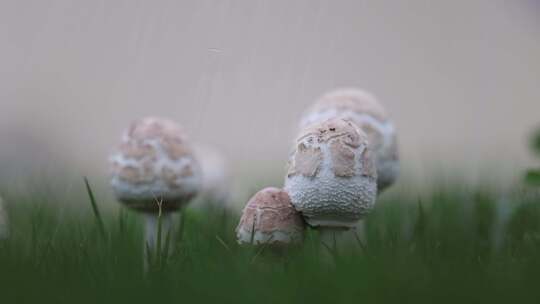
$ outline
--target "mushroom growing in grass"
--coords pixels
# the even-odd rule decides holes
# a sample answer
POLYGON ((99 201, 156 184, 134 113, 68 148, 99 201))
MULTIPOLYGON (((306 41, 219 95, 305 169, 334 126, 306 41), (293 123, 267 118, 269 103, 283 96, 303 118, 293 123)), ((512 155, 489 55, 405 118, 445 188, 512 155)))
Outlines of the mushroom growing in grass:
POLYGON ((2 199, 0 196, 0 240, 9 238, 9 227, 8 216, 2 199))
POLYGON ((337 234, 355 227, 361 218, 370 212, 374 206, 377 194, 377 175, 372 154, 368 146, 367 135, 350 121, 342 119, 331 119, 316 123, 303 129, 297 138, 295 147, 288 164, 288 170, 285 182, 285 188, 291 199, 293 205, 303 216, 308 225, 320 230, 324 242, 333 241, 337 234))
POLYGON ((339 89, 330 92, 324 95, 310 108, 304 114, 300 123, 300 127, 304 128, 314 123, 321 122, 331 118, 341 118, 350 120, 354 123, 363 131, 367 134, 370 147, 373 153, 378 175, 377 183, 379 192, 383 191, 394 183, 399 174, 399 161, 396 131, 384 108, 372 94, 358 89, 339 89))
MULTIPOLYGON (((148 117, 133 122, 124 134, 117 150, 111 157, 112 175, 111 184, 117 199, 129 208, 143 213, 146 219, 145 232, 145 248, 155 251, 157 244, 161 237, 158 233, 159 215, 161 210, 162 231, 168 233, 172 226, 171 213, 180 211, 197 193, 201 184, 200 169, 191 149, 190 143, 182 129, 172 121, 165 119, 153 117, 148 117)), ((157 252, 160 252, 162 248, 158 248, 157 252)))
POLYGON ((275 248, 286 248, 292 245, 300 244, 304 236, 304 223, 301 215, 294 208, 291 203, 289 195, 284 190, 272 187, 268 187, 256 193, 248 202, 244 209, 238 226, 236 229, 237 239, 239 244, 247 244, 269 246, 275 248))

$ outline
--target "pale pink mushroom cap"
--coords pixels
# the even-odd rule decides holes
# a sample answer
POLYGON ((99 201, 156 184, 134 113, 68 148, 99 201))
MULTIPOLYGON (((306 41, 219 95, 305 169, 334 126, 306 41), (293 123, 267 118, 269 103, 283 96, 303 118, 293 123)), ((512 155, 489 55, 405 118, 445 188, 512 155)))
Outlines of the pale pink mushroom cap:
POLYGON ((315 227, 340 228, 348 229, 356 226, 357 222, 373 208, 377 193, 377 176, 372 155, 367 143, 367 135, 351 122, 343 119, 332 119, 312 125, 302 130, 296 141, 296 146, 288 163, 288 172, 285 182, 285 189, 288 193, 295 208, 301 213, 308 224, 315 227))
POLYGON ((291 204, 289 196, 286 192, 281 189, 270 187, 262 190, 255 194, 248 202, 244 209, 238 226, 236 230, 239 244, 269 244, 277 246, 295 244, 299 243, 303 240, 304 232, 304 224, 301 214, 298 213, 291 204))
POLYGON ((128 207, 141 211, 154 212, 158 210, 157 200, 163 202, 163 210, 176 210, 185 204, 198 193, 201 183, 200 169, 199 164, 193 154, 190 143, 182 129, 172 121, 165 119, 153 117, 148 117, 134 121, 124 134, 117 150, 110 158, 111 168, 111 184, 118 199, 128 207))
POLYGON ((370 147, 374 154, 378 175, 378 189, 381 191, 393 184, 399 175, 399 163, 397 137, 395 129, 384 108, 371 93, 357 89, 337 89, 324 95, 309 108, 303 115, 299 127, 304 128, 312 124, 324 121, 333 118, 342 118, 347 119, 353 122, 367 134, 370 147))

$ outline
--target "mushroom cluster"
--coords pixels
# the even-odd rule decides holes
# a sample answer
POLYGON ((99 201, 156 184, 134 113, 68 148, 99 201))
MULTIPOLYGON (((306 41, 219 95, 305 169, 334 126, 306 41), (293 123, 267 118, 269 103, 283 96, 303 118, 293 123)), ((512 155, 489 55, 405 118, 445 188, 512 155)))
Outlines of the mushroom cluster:
MULTIPOLYGON (((283 188, 268 187, 259 191, 247 202, 236 230, 238 244, 265 245, 281 248, 302 243, 306 224, 319 230, 322 236, 356 228, 363 217, 371 211, 375 204, 377 194, 395 182, 399 171, 399 164, 395 130, 384 109, 371 94, 356 89, 335 90, 321 97, 302 117, 299 130, 289 159, 283 188)), ((152 117, 135 120, 124 134, 117 150, 110 158, 112 169, 111 185, 118 200, 128 207, 146 215, 146 247, 155 248, 159 213, 163 213, 165 229, 169 229, 171 225, 170 214, 183 208, 195 195, 219 202, 225 202, 229 196, 228 181, 223 160, 215 151, 191 143, 182 128, 170 120, 152 117)))
POLYGON ((281 245, 291 245, 300 242, 305 228, 304 222, 320 231, 324 238, 356 227, 361 218, 370 212, 374 205, 377 194, 377 173, 372 153, 369 148, 367 135, 352 122, 339 118, 333 118, 328 120, 310 125, 302 130, 296 140, 295 147, 290 157, 284 189, 270 188, 263 189, 250 199, 243 211, 240 223, 237 228, 237 238, 239 243, 281 245))
POLYGON ((294 238, 290 235, 302 235, 304 223, 319 230, 323 239, 331 235, 356 228, 360 222, 374 207, 378 193, 394 183, 399 173, 399 165, 396 132, 384 109, 371 94, 355 89, 335 90, 322 96, 303 116, 299 124, 300 128, 287 167, 287 172, 283 189, 269 188, 263 189, 250 199, 243 212, 237 231, 238 243, 271 244, 279 240, 282 245, 298 242, 302 237, 294 238))

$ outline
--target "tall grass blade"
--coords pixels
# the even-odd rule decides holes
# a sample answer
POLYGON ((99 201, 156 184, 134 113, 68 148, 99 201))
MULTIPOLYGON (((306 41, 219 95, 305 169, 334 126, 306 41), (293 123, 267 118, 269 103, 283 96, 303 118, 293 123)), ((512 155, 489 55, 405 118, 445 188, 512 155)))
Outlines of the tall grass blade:
POLYGON ((162 232, 162 220, 163 222, 162 213, 162 201, 157 201, 159 210, 158 215, 158 222, 157 237, 156 256, 157 262, 156 260, 157 265, 161 265, 162 247, 161 249, 162 238, 161 240, 162 232))
POLYGON ((153 268, 154 261, 153 256, 153 252, 151 248, 149 243, 145 243, 146 254, 145 258, 146 260, 146 265, 148 265, 149 266, 145 266, 145 272, 148 270, 147 267, 153 268))
POLYGON ((171 230, 169 229, 166 234, 164 247, 161 259, 162 260, 162 264, 159 266, 163 268, 166 265, 169 255, 170 246, 171 230))
POLYGON ((182 207, 179 211, 179 223, 178 232, 177 241, 178 243, 182 243, 184 231, 185 223, 186 218, 185 213, 183 208, 182 207))
POLYGON ((263 245, 260 249, 253 257, 251 261, 252 264, 256 261, 257 257, 263 253, 268 246, 270 246, 274 237, 273 234, 263 245))
POLYGON ((360 238, 360 237, 356 231, 353 231, 353 233, 358 244, 361 249, 364 253, 367 253, 367 249, 365 244, 364 244, 360 238))
POLYGON ((223 239, 221 239, 217 234, 215 237, 220 244, 229 252, 231 252, 231 250, 229 246, 225 243, 223 239))
POLYGON ((104 224, 98 207, 92 190, 88 180, 87 177, 84 177, 84 180, 89 198, 91 203, 92 208, 100 233, 104 240, 106 237, 106 233, 104 224))

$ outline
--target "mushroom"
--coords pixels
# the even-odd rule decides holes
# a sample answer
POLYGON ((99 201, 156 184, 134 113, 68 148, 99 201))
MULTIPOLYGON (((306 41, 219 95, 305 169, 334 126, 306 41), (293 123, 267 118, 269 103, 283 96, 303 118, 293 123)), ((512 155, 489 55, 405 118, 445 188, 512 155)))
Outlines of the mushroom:
POLYGON ((354 123, 367 134, 370 147, 374 154, 378 177, 377 183, 379 192, 383 191, 393 184, 399 175, 399 163, 397 137, 395 129, 384 108, 371 93, 357 89, 339 89, 330 92, 324 95, 309 108, 303 116, 300 123, 300 127, 304 128, 314 123, 324 121, 331 118, 342 118, 350 120, 354 123))
POLYGON ((196 204, 203 206, 214 205, 220 207, 224 207, 224 205, 229 199, 231 186, 227 164, 222 154, 218 150, 198 144, 193 146, 194 153, 200 164, 202 180, 201 187, 196 204))
POLYGON ((347 120, 334 118, 323 122, 319 122, 303 129, 296 141, 296 146, 289 160, 287 175, 285 181, 285 189, 289 194, 292 204, 303 216, 308 225, 319 229, 323 238, 332 237, 337 233, 354 228, 362 217, 369 213, 374 206, 377 194, 377 173, 375 169, 372 153, 368 146, 367 135, 353 123, 347 120))
POLYGON ((158 227, 158 216, 161 209, 163 231, 170 231, 172 224, 172 212, 181 210, 198 192, 201 186, 201 175, 199 165, 191 149, 190 143, 182 129, 172 121, 165 119, 153 117, 147 117, 133 122, 123 135, 120 145, 110 159, 112 170, 111 184, 117 199, 129 208, 144 214, 146 219, 145 232, 145 247, 154 250, 156 246, 156 239, 158 227))
POLYGON ((289 195, 284 190, 272 187, 268 187, 256 193, 248 202, 244 209, 238 226, 236 229, 237 239, 239 244, 270 245, 275 248, 284 248, 291 245, 299 244, 303 240, 304 234, 304 223, 301 215, 294 208, 291 203, 289 195))
POLYGON ((9 236, 9 225, 7 212, 6 212, 2 198, 0 196, 0 240, 7 239, 9 236))

